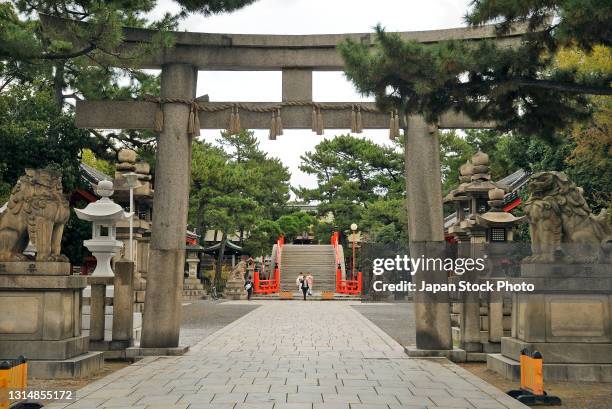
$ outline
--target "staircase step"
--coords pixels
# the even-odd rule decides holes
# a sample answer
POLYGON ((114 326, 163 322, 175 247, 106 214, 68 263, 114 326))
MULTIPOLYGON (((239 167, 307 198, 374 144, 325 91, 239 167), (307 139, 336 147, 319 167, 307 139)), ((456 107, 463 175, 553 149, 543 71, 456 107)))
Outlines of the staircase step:
POLYGON ((295 291, 296 285, 295 281, 300 273, 310 273, 313 277, 313 286, 317 291, 334 290, 336 278, 336 267, 335 250, 332 245, 285 245, 282 250, 281 263, 281 290, 295 291))

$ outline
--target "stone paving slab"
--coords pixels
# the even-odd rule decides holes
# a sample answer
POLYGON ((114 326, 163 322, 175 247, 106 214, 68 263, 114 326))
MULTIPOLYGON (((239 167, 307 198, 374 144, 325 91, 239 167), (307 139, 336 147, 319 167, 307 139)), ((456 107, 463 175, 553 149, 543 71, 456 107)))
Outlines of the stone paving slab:
POLYGON ((50 409, 69 408, 118 408, 247 409, 251 408, 264 409, 418 409, 517 409, 526 407, 462 368, 444 359, 410 359, 405 355, 403 347, 350 306, 349 302, 256 301, 261 306, 193 346, 186 355, 174 357, 149 357, 93 383, 77 392, 78 402, 47 405, 50 409))

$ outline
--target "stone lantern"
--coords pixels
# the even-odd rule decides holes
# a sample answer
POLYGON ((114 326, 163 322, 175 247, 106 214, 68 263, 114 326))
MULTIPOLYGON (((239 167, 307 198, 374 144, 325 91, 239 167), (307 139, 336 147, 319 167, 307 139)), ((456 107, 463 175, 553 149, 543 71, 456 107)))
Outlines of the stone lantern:
POLYGON ((124 211, 122 207, 109 198, 113 193, 113 183, 109 181, 100 181, 95 192, 102 198, 97 201, 89 204, 83 209, 75 209, 76 214, 79 219, 92 222, 92 239, 84 241, 84 244, 92 253, 98 262, 92 276, 97 277, 113 277, 114 275, 111 266, 111 260, 124 245, 121 241, 116 240, 116 223, 130 218, 131 214, 124 211))
MULTIPOLYGON (((505 195, 511 190, 510 186, 491 180, 489 155, 480 150, 472 156, 471 160, 460 167, 460 184, 445 197, 445 203, 454 204, 456 211, 456 220, 448 226, 448 234, 457 241, 457 258, 486 259, 489 268, 483 273, 475 271, 448 278, 453 283, 464 281, 474 283, 503 278, 507 272, 497 268, 506 257, 508 250, 507 246, 497 244, 511 242, 513 227, 524 220, 524 217, 517 217, 503 210, 505 195)), ((466 357, 471 360, 483 360, 486 353, 497 352, 501 349, 500 342, 509 321, 509 317, 504 321, 504 305, 503 294, 499 292, 462 292, 457 295, 457 300, 452 307, 458 327, 455 333, 461 349, 466 350, 466 357)))
POLYGON ((487 242, 492 243, 504 243, 513 241, 513 229, 515 225, 524 221, 526 216, 517 217, 510 213, 503 210, 503 201, 505 194, 505 190, 498 188, 494 188, 488 192, 489 199, 488 203, 490 210, 485 213, 475 216, 479 225, 487 229, 487 242))

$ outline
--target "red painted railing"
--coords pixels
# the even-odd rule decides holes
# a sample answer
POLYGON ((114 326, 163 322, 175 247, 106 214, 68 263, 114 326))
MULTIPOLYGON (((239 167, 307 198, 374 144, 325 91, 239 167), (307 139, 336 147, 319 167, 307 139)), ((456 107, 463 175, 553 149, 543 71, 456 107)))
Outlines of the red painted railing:
POLYGON ((275 268, 274 275, 274 279, 266 280, 260 280, 259 276, 259 272, 254 272, 254 292, 258 294, 268 294, 275 293, 279 292, 280 274, 278 268, 275 268))
POLYGON ((341 262, 339 252, 338 250, 340 237, 340 233, 335 231, 332 235, 331 240, 331 245, 333 246, 335 258, 335 263, 337 267, 337 269, 341 269, 341 262))
POLYGON ((331 245, 333 246, 334 250, 336 266, 336 293, 354 295, 360 295, 362 291, 362 273, 358 271, 357 279, 353 280, 342 280, 342 274, 341 261, 339 251, 339 246, 340 232, 333 232, 331 239, 331 245))
POLYGON ((342 280, 342 273, 339 267, 336 272, 336 293, 354 295, 360 295, 362 291, 362 272, 358 272, 356 280, 342 280))
POLYGON ((281 264, 282 248, 284 245, 284 236, 280 236, 277 242, 277 250, 274 268, 274 276, 272 279, 262 280, 259 277, 259 272, 254 272, 254 293, 259 294, 265 294, 278 293, 280 290, 280 268, 281 264))

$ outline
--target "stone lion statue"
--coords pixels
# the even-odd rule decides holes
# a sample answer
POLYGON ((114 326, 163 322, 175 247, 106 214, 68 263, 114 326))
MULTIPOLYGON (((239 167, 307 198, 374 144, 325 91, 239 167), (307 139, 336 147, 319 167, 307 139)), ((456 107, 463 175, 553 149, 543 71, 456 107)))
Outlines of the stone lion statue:
POLYGON ((46 169, 42 170, 26 169, 26 174, 20 178, 14 187, 5 210, 0 216, 0 261, 12 261, 27 260, 23 253, 30 240, 37 250, 36 261, 68 261, 66 257, 60 254, 61 248, 61 243, 64 227, 70 216, 69 205, 62 192, 61 176, 59 172, 46 169))
POLYGON ((246 272, 247 268, 247 266, 246 261, 242 260, 235 265, 235 267, 231 272, 229 276, 229 280, 235 280, 244 281, 244 276, 246 272))
POLYGON ((565 254, 561 248, 562 243, 582 244, 599 247, 603 244, 612 241, 612 227, 609 222, 607 213, 604 209, 599 215, 593 215, 583 196, 583 190, 571 182, 563 172, 548 171, 534 174, 528 186, 531 195, 524 205, 529 222, 532 242, 532 255, 524 261, 528 262, 579 261, 565 254))

